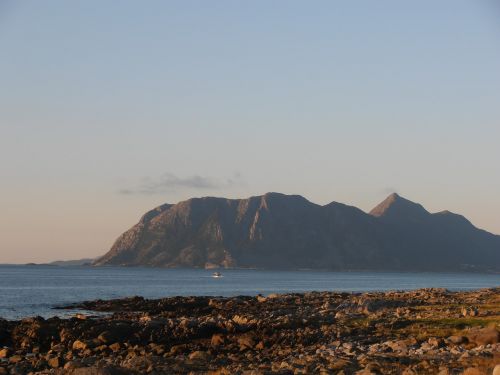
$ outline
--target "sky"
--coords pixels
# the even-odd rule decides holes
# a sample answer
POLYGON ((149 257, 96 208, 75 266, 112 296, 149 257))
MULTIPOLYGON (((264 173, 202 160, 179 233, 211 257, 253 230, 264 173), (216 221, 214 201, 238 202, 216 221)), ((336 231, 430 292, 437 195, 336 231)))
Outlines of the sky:
POLYGON ((422 204, 431 212, 447 209, 464 215, 479 227, 500 235, 500 4, 494 0, 350 1, 193 1, 189 0, 169 1, 22 1, 0 0, 0 263, 19 263, 95 257, 104 254, 120 234, 138 221, 143 212, 163 203, 174 203, 195 196, 247 197, 272 191, 303 195, 314 203, 344 202, 368 211, 393 191, 422 204))

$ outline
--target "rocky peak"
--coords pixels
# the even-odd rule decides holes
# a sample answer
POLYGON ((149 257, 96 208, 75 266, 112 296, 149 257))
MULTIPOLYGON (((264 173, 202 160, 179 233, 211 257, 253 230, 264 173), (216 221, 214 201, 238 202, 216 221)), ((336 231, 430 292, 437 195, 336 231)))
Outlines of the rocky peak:
POLYGON ((169 267, 226 267, 233 266, 257 268, 272 268, 369 269, 456 270, 471 265, 485 269, 498 268, 500 253, 500 238, 474 227, 459 215, 448 213, 430 214, 419 204, 410 201, 396 194, 392 194, 368 214, 354 207, 334 202, 324 206, 317 205, 298 195, 288 195, 277 193, 269 193, 244 199, 231 199, 211 197, 189 199, 174 205, 163 205, 147 213, 140 222, 121 235, 108 253, 93 264, 100 265, 139 265, 169 267))
POLYGON ((402 197, 396 193, 393 193, 373 209, 370 211, 370 215, 377 217, 392 218, 400 218, 417 217, 429 215, 429 211, 426 211, 424 207, 420 205, 402 197))

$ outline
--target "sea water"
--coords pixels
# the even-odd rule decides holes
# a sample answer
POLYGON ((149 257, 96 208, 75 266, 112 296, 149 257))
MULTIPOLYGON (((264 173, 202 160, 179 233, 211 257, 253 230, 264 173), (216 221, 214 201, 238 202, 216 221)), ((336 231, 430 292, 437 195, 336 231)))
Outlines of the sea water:
POLYGON ((466 290, 500 286, 500 276, 489 274, 451 273, 407 273, 385 272, 342 272, 243 270, 222 270, 222 278, 213 278, 211 270, 191 269, 171 269, 116 267, 71 267, 49 266, 22 266, 0 265, 0 317, 8 319, 18 319, 30 316, 40 316, 47 317, 74 314, 74 311, 54 310, 54 307, 86 300, 119 298, 138 295, 148 298, 159 298, 169 296, 188 296, 192 295, 227 296, 314 291, 342 291, 353 292, 370 291, 403 290, 432 287, 440 287, 452 290, 466 290))

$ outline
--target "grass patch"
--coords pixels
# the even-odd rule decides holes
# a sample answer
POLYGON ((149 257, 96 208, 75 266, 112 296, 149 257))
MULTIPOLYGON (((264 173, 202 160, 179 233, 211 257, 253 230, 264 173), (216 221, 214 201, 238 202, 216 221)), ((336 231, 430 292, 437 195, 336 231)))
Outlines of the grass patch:
POLYGON ((484 327, 491 325, 491 324, 500 325, 500 319, 497 317, 482 317, 478 318, 452 318, 430 319, 415 320, 410 326, 404 329, 405 332, 414 334, 418 338, 426 338, 430 336, 445 337, 458 333, 467 328, 484 327))
POLYGON ((455 304, 448 304, 426 305, 420 305, 412 306, 411 308, 418 311, 435 310, 443 311, 448 309, 452 310, 456 310, 460 311, 464 307, 476 306, 481 311, 493 311, 497 312, 500 311, 500 304, 483 304, 485 305, 477 304, 470 304, 459 303, 455 304))
POLYGON ((363 328, 369 327, 374 320, 369 317, 357 317, 355 318, 351 318, 347 320, 345 325, 347 326, 354 327, 365 327, 363 328))

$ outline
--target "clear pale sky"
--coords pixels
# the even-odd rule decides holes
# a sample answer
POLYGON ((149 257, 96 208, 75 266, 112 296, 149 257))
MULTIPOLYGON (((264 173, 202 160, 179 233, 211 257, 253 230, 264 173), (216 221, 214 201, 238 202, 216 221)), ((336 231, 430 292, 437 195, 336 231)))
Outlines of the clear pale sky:
POLYGON ((500 235, 500 6, 494 0, 356 1, 7 1, 0 1, 0 262, 35 262, 98 256, 107 251, 117 236, 137 221, 145 211, 164 202, 174 203, 193 196, 246 197, 272 191, 300 194, 319 204, 338 201, 369 210, 393 190, 433 211, 447 209, 465 215, 476 225, 500 235))

